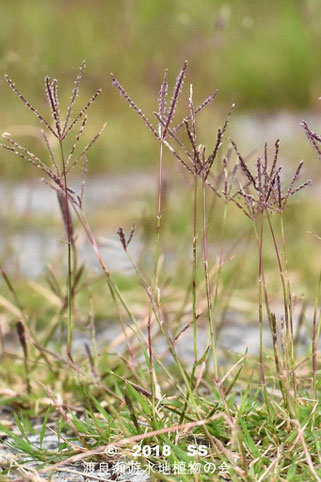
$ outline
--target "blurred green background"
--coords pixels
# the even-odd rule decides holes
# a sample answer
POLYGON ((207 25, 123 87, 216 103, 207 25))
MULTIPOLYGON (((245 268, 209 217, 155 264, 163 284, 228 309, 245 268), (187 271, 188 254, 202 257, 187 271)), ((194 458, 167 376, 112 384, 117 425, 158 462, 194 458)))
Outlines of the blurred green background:
MULTIPOLYGON (((306 159, 302 180, 311 177, 315 185, 298 196, 286 213, 286 228, 290 238, 289 264, 296 267, 295 277, 298 296, 307 289, 312 294, 319 273, 320 241, 308 232, 320 234, 319 205, 320 168, 299 124, 302 118, 310 117, 311 128, 321 132, 321 115, 319 97, 321 93, 321 0, 247 0, 118 0, 16 0, 8 1, 0 0, 0 71, 10 76, 23 93, 46 117, 50 119, 44 91, 44 76, 58 77, 61 112, 66 108, 80 64, 85 58, 87 65, 75 113, 100 86, 104 91, 92 108, 81 144, 85 145, 107 120, 107 128, 89 155, 89 175, 99 177, 99 188, 92 187, 90 197, 95 190, 103 193, 92 210, 90 219, 96 232, 115 238, 119 224, 127 228, 136 220, 141 238, 154 249, 155 217, 159 147, 135 113, 131 112, 110 81, 110 72, 114 73, 152 121, 158 92, 164 69, 169 67, 170 88, 185 59, 190 62, 182 98, 188 98, 188 83, 193 82, 195 105, 200 102, 218 87, 219 93, 213 104, 198 117, 201 143, 212 145, 218 125, 222 125, 231 102, 237 102, 229 130, 244 155, 252 151, 262 153, 264 140, 271 142, 281 135, 280 161, 289 180, 297 160, 306 159), (302 255, 302 242, 306 253, 302 255)), ((6 187, 0 215, 8 241, 3 257, 7 261, 15 258, 17 252, 27 252, 25 239, 15 246, 12 240, 23 228, 41 232, 48 226, 55 241, 57 224, 60 230, 59 239, 64 236, 60 217, 55 226, 47 211, 37 211, 47 198, 47 191, 38 198, 34 193, 39 171, 6 151, 0 149, 0 190, 6 187), (24 182, 31 184, 23 195, 11 187, 11 181, 24 182), (34 195, 34 210, 29 210, 28 201, 34 195), (19 201, 23 208, 14 212, 19 201)), ((163 222, 163 248, 168 253, 180 251, 183 255, 181 270, 175 265, 171 276, 183 279, 186 272, 186 253, 190 252, 192 197, 187 185, 190 181, 177 167, 177 162, 165 151, 165 196, 163 222)), ((0 83, 0 130, 8 132, 46 160, 48 156, 41 140, 39 122, 12 92, 2 77, 0 83)), ((234 243, 236 239, 246 238, 249 227, 237 209, 230 209, 229 214, 233 221, 226 230, 227 239, 234 243)), ((258 270, 255 262, 256 244, 254 238, 248 249, 250 254, 240 285, 245 280, 255 285, 258 270)), ((222 205, 218 203, 220 207, 211 226, 211 241, 214 247, 219 246, 222 205)), ((271 253, 266 255, 274 268, 274 255, 270 245, 271 253)), ((228 266, 225 278, 234 282, 228 266)), ((177 119, 187 112, 178 108, 177 119)), ((30 249, 34 250, 35 241, 30 239, 30 249)), ((223 153, 229 146, 227 134, 223 153)), ((278 282, 274 270, 271 278, 278 282)))
MULTIPOLYGON (((321 52, 321 4, 319 0, 246 1, 206 0, 197 1, 175 0, 122 0, 118 1, 94 0, 1 0, 0 42, 0 59, 1 73, 8 73, 25 95, 44 112, 46 108, 43 87, 44 75, 58 76, 62 109, 67 103, 77 70, 82 60, 86 59, 88 67, 82 83, 79 106, 99 87, 103 87, 103 93, 93 110, 89 125, 88 138, 98 130, 102 122, 107 121, 109 126, 90 159, 93 171, 97 169, 117 170, 149 165, 154 150, 149 135, 111 86, 109 77, 110 71, 115 73, 135 100, 150 114, 155 109, 157 93, 164 69, 168 66, 172 83, 185 58, 189 60, 188 82, 194 82, 196 101, 200 101, 216 88, 220 89, 213 115, 222 116, 231 101, 237 103, 236 118, 243 112, 310 111, 319 109, 321 52)), ((0 129, 32 139, 38 136, 37 122, 10 91, 4 80, 0 81, 1 114, 0 129)), ((0 173, 16 177, 30 172, 22 163, 8 161, 8 153, 1 153, 0 173)), ((209 132, 214 132, 208 119, 209 132)))

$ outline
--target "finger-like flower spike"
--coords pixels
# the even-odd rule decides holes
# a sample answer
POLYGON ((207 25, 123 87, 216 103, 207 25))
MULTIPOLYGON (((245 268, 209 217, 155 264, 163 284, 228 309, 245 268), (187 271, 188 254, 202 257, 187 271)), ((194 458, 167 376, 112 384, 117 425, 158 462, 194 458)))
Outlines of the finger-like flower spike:
POLYGON ((74 119, 71 118, 74 105, 79 92, 79 86, 85 67, 84 61, 77 76, 64 122, 62 122, 59 108, 58 85, 57 79, 51 80, 49 76, 45 76, 45 90, 48 104, 53 120, 53 127, 39 112, 22 94, 17 88, 11 79, 5 74, 5 78, 11 88, 22 101, 28 109, 33 112, 49 133, 42 129, 41 132, 48 154, 48 159, 42 159, 13 139, 11 135, 7 132, 3 133, 2 136, 6 143, 0 144, 0 146, 25 160, 45 173, 49 181, 47 184, 57 192, 59 204, 62 212, 64 223, 71 225, 70 215, 67 204, 71 202, 79 207, 81 207, 85 182, 85 177, 87 170, 87 156, 88 152, 99 138, 105 127, 105 123, 100 130, 80 153, 76 153, 79 142, 85 128, 87 121, 87 112, 102 90, 98 89, 74 119), (82 164, 82 182, 79 196, 67 186, 67 177, 71 170, 75 168, 78 164, 82 164), (80 120, 82 120, 80 127, 76 135, 70 151, 65 156, 63 141, 80 120), (50 142, 50 136, 54 136, 59 142, 60 148, 61 166, 58 162, 53 148, 50 142))
POLYGON ((311 184, 311 180, 308 180, 298 186, 297 185, 303 165, 303 160, 299 163, 297 168, 288 187, 283 189, 282 182, 280 174, 283 168, 277 165, 279 149, 279 139, 275 143, 275 150, 271 165, 269 166, 268 146, 265 142, 263 156, 258 156, 256 164, 256 174, 252 173, 246 160, 240 153, 234 141, 230 140, 236 153, 241 170, 248 181, 243 186, 241 184, 234 195, 231 195, 231 189, 228 195, 229 200, 231 200, 235 203, 252 219, 260 212, 262 213, 266 211, 283 212, 290 197, 307 186, 311 184), (243 204, 235 199, 243 199, 243 204))
POLYGON ((220 197, 221 196, 213 182, 209 179, 214 162, 217 158, 222 144, 222 139, 229 123, 230 118, 235 106, 233 103, 222 127, 217 130, 217 136, 208 156, 205 156, 206 149, 200 149, 197 143, 196 115, 200 112, 214 100, 218 92, 217 89, 195 108, 193 97, 193 85, 189 86, 188 109, 188 113, 174 128, 172 125, 176 112, 179 100, 181 96, 188 63, 185 61, 176 79, 169 105, 167 108, 168 82, 168 72, 166 69, 157 99, 158 105, 158 111, 153 112, 158 122, 158 127, 155 127, 149 120, 142 110, 133 100, 115 76, 111 73, 112 83, 128 103, 131 108, 139 115, 147 127, 154 135, 174 156, 187 171, 194 176, 200 176, 207 185, 220 197), (186 145, 184 138, 179 137, 181 131, 184 126, 188 142, 186 145))

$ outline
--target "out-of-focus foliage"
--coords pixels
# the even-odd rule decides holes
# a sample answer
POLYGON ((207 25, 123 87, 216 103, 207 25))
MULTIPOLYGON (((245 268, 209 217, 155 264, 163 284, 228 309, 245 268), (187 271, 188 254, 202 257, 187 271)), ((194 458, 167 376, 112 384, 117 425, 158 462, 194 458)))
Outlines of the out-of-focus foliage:
MULTIPOLYGON (((321 3, 317 0, 271 0, 267 2, 252 0, 201 0, 197 1, 175 0, 121 0, 117 1, 95 0, 15 0, 10 2, 1 0, 0 39, 0 63, 1 73, 7 72, 16 82, 20 89, 38 105, 43 95, 42 85, 45 74, 59 77, 61 96, 67 102, 77 69, 83 59, 87 60, 88 67, 81 89, 81 100, 87 99, 96 88, 102 86, 104 92, 92 115, 95 119, 91 124, 93 131, 105 119, 109 123, 104 140, 96 150, 94 161, 97 166, 146 164, 151 153, 150 140, 142 132, 138 121, 128 114, 127 106, 122 104, 110 85, 109 74, 112 70, 126 85, 133 97, 151 112, 155 106, 154 99, 165 67, 169 67, 173 79, 186 57, 190 64, 188 81, 193 81, 196 93, 201 98, 218 87, 220 91, 217 102, 226 105, 233 101, 237 102, 239 113, 242 109, 259 110, 310 109, 315 107, 320 93, 321 33, 319 26, 321 3), (138 135, 140 142, 133 151, 132 146, 138 135)), ((38 132, 32 128, 35 124, 30 113, 16 100, 2 80, 0 84, 1 129, 32 137, 38 132)), ((1 172, 11 171, 3 162, 7 154, 1 154, 1 172)), ((22 169, 16 165, 15 174, 22 169)))

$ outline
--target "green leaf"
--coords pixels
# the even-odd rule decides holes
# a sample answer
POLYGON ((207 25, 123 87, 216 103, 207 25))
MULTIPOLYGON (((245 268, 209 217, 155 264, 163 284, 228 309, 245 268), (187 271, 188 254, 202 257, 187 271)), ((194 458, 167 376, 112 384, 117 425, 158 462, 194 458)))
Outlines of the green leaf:
POLYGON ((40 436, 40 448, 42 448, 42 445, 46 430, 47 423, 49 415, 51 411, 51 406, 49 406, 44 417, 41 429, 40 436))
POLYGON ((245 421, 241 418, 238 418, 238 423, 241 429, 244 436, 244 441, 247 447, 255 458, 260 456, 260 452, 256 446, 254 441, 251 436, 246 425, 245 421))
POLYGON ((185 451, 178 446, 173 443, 172 443, 170 439, 166 437, 164 437, 166 444, 170 445, 173 451, 178 458, 178 459, 187 463, 192 462, 190 461, 194 459, 193 458, 188 456, 185 451))
POLYGON ((28 437, 22 424, 18 417, 18 416, 15 412, 14 414, 14 418, 17 425, 19 429, 19 430, 24 438, 28 441, 28 437))
POLYGON ((135 400, 140 404, 142 408, 144 413, 149 417, 151 417, 151 408, 148 399, 145 397, 133 387, 128 383, 127 386, 128 393, 132 396, 134 400, 135 400))
POLYGON ((91 395, 91 397, 97 409, 109 424, 110 422, 110 418, 111 418, 107 411, 105 409, 101 404, 95 397, 91 395))

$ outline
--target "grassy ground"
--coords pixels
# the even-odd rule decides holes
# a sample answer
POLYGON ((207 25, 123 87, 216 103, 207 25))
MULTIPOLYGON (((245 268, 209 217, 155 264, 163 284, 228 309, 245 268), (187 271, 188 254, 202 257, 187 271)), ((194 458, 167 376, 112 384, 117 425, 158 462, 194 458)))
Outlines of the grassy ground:
MULTIPOLYGON (((228 138, 229 125, 222 120, 215 128, 215 135, 206 151, 201 143, 198 119, 191 94, 185 105, 187 120, 180 130, 172 130, 178 121, 174 116, 186 69, 185 65, 178 76, 165 105, 167 82, 165 76, 160 93, 158 118, 152 126, 114 78, 113 83, 142 119, 159 144, 159 171, 154 195, 142 195, 124 204, 119 216, 119 202, 108 210, 108 223, 119 228, 119 247, 132 266, 130 275, 109 270, 108 258, 101 256, 103 225, 99 211, 87 218, 81 187, 77 193, 70 189, 69 166, 84 176, 92 142, 82 144, 81 134, 87 111, 81 110, 73 136, 67 133, 79 109, 66 120, 58 108, 55 82, 47 81, 46 90, 53 120, 47 123, 50 147, 45 158, 46 143, 33 155, 8 134, 4 138, 5 156, 37 169, 57 193, 60 211, 60 223, 56 236, 62 244, 62 256, 37 281, 15 276, 7 259, 2 261, 1 308, 1 433, 3 448, 8 447, 17 455, 2 453, 0 477, 5 480, 14 475, 20 480, 37 480, 67 465, 80 475, 79 463, 96 463, 87 479, 100 480, 99 463, 111 468, 120 460, 138 462, 154 480, 231 480, 235 481, 320 480, 320 387, 318 345, 320 330, 319 289, 319 260, 318 217, 315 198, 308 196, 309 183, 297 192, 306 178, 306 169, 292 164, 279 169, 278 144, 260 148, 260 157, 246 158, 228 138), (257 353, 232 353, 227 340, 220 341, 221 326, 232 317, 244 316, 244 310, 260 329, 257 353), (83 266, 79 248, 84 237, 95 255, 99 272, 83 266), (188 330, 193 357, 185 362, 177 353, 177 347, 188 330), (116 323, 123 330, 121 337, 101 344, 102 332, 116 323), (51 450, 45 443, 46 434, 54 432, 60 442, 51 450), (270 329, 271 348, 263 344, 263 327, 270 329), (204 327, 207 334, 202 351, 197 342, 204 327), (86 332, 86 342, 77 345, 78 330, 86 332), (132 250, 136 238, 142 248, 139 255, 132 250), (26 463, 31 459, 38 463, 32 467, 26 463), (34 434, 39 436, 38 445, 34 443, 34 434), (134 220, 138 226, 131 231, 134 220)), ((318 153, 319 138, 306 127, 306 133, 318 153)), ((93 143, 98 144, 103 133, 94 131, 93 143)))

